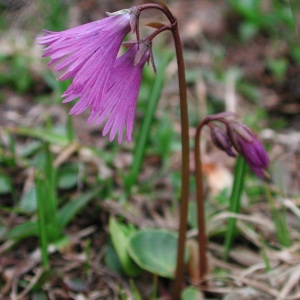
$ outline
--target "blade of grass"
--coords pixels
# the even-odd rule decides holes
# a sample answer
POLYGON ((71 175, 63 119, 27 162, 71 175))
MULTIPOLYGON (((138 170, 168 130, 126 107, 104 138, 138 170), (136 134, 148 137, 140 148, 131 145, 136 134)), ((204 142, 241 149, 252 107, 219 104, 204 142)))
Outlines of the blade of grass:
POLYGON ((42 263, 44 270, 48 270, 49 268, 48 246, 47 228, 46 221, 46 213, 47 215, 46 208, 44 194, 44 186, 41 179, 40 174, 38 171, 36 174, 36 184, 38 215, 38 231, 40 240, 40 244, 42 256, 42 263))
POLYGON ((135 285, 133 280, 130 280, 130 285, 131 291, 135 300, 142 300, 142 299, 138 290, 135 285))
POLYGON ((42 12, 44 23, 44 28, 48 28, 53 31, 58 31, 63 30, 67 27, 66 26, 68 19, 68 14, 67 7, 65 1, 55 0, 50 1, 42 0, 40 3, 40 11, 42 12))
POLYGON ((279 242, 282 246, 287 247, 291 246, 291 240, 286 218, 286 209, 281 207, 280 211, 276 206, 275 202, 272 195, 270 191, 270 187, 268 185, 266 188, 266 194, 269 204, 271 216, 274 223, 275 224, 276 234, 279 242))
POLYGON ((43 141, 51 143, 49 144, 54 144, 64 146, 68 144, 68 139, 65 134, 61 133, 57 133, 52 130, 47 129, 43 128, 37 128, 15 127, 7 127, 3 129, 5 129, 10 132, 24 136, 32 137, 35 138, 40 139, 43 141))
POLYGON ((16 160, 16 152, 15 141, 13 135, 9 132, 8 131, 9 147, 11 155, 10 166, 15 166, 17 165, 16 160))
POLYGON ((57 220, 57 210, 58 208, 56 191, 57 189, 56 170, 53 165, 53 160, 52 155, 49 148, 49 144, 46 142, 44 146, 46 157, 44 168, 45 180, 46 193, 44 199, 47 199, 46 204, 47 208, 46 215, 46 219, 49 230, 50 230, 49 235, 53 241, 57 240, 61 236, 62 232, 57 220))
POLYGON ((66 112, 67 116, 67 121, 66 126, 67 136, 70 143, 72 143, 75 139, 75 133, 73 123, 73 118, 68 112, 68 111, 66 112))
MULTIPOLYGON (((243 190, 244 186, 244 182, 246 170, 246 164, 244 160, 241 156, 238 156, 235 171, 234 181, 231 195, 230 202, 229 211, 235 213, 239 213, 241 204, 241 197, 243 190)), ((224 257, 226 260, 228 259, 235 233, 236 225, 236 218, 229 218, 227 228, 225 235, 224 250, 224 257)))
POLYGON ((153 286, 152 290, 151 297, 150 299, 152 300, 156 300, 157 298, 158 282, 158 276, 155 274, 153 274, 153 286))
POLYGON ((73 218, 77 213, 81 210, 98 194, 100 190, 99 187, 98 187, 93 190, 84 194, 82 194, 77 198, 72 201, 70 201, 66 204, 59 210, 57 215, 58 223, 61 228, 65 227, 73 218))
POLYGON ((125 177, 124 175, 124 182, 127 195, 129 197, 131 190, 132 186, 136 183, 138 175, 146 149, 146 147, 151 128, 151 124, 155 114, 158 102, 159 101, 165 77, 165 72, 166 68, 170 61, 173 56, 173 53, 167 52, 163 57, 161 62, 158 67, 157 74, 153 87, 152 92, 149 98, 148 106, 144 115, 144 119, 141 127, 137 141, 133 158, 133 162, 129 174, 125 177))
MULTIPOLYGON (((61 208, 57 213, 57 218, 59 228, 64 228, 75 216, 78 212, 82 210, 99 192, 100 190, 98 186, 96 189, 81 195, 77 198, 72 201, 70 201, 61 208)), ((18 225, 8 232, 4 237, 7 240, 11 239, 20 241, 25 238, 33 236, 38 236, 39 231, 38 230, 38 226, 37 222, 31 221, 18 225)))
POLYGON ((7 240, 11 239, 20 241, 21 240, 28 237, 34 236, 38 236, 38 226, 37 222, 31 221, 24 223, 18 225, 5 234, 4 239, 7 240))
MULTIPOLYGON (((70 107, 68 104, 65 108, 66 114, 66 133, 69 143, 73 142, 74 141, 76 136, 73 124, 73 115, 72 117, 69 113, 70 107)), ((65 81, 59 81, 58 84, 59 95, 62 95, 71 83, 71 80, 67 80, 65 81)), ((61 102, 61 96, 59 96, 59 101, 57 102, 61 102)))
POLYGON ((261 235, 260 236, 260 240, 262 256, 265 264, 266 271, 269 272, 272 270, 269 258, 268 257, 266 249, 266 246, 261 235))
POLYGON ((298 40, 299 38, 299 33, 300 19, 297 13, 298 11, 299 13, 300 5, 300 4, 298 0, 289 0, 290 7, 293 18, 295 30, 298 40))
POLYGON ((88 238, 85 246, 85 255, 86 259, 84 263, 84 275, 87 279, 88 277, 90 268, 89 263, 89 262, 91 255, 91 240, 89 239, 88 238))

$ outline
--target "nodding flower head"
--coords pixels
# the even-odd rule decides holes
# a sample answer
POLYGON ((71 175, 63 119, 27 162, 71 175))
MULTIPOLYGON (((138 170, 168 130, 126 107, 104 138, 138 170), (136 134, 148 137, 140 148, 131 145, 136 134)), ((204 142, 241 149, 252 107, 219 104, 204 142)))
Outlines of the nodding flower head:
POLYGON ((79 114, 89 107, 93 111, 102 105, 103 99, 109 84, 109 80, 119 49, 126 34, 130 32, 130 13, 125 13, 114 16, 107 17, 102 20, 89 23, 67 30, 60 32, 55 32, 45 31, 45 36, 37 38, 37 43, 45 46, 43 57, 50 57, 49 65, 54 65, 54 70, 60 72, 58 79, 62 81, 73 77, 73 81, 62 96, 64 98, 63 102, 69 102, 79 97, 79 100, 72 109, 70 113, 79 114))
POLYGON ((269 159, 267 154, 262 144, 251 130, 250 128, 243 124, 236 122, 228 122, 227 131, 231 141, 236 151, 240 153, 244 158, 246 162, 252 170, 257 176, 263 178, 266 174, 266 170, 269 165, 269 159))
POLYGON ((251 169, 257 176, 262 178, 267 175, 266 169, 268 168, 269 164, 269 159, 267 154, 263 146, 251 129, 245 125, 241 123, 234 121, 225 119, 223 115, 219 118, 218 115, 207 117, 204 121, 211 129, 211 137, 214 144, 220 149, 226 152, 230 156, 235 156, 233 149, 237 152, 241 154, 251 169), (226 131, 221 127, 217 126, 212 122, 220 122, 227 127, 226 131))
POLYGON ((98 124, 107 119, 103 132, 105 136, 110 129, 110 141, 118 134, 118 140, 121 144, 124 126, 127 130, 126 137, 127 141, 131 141, 135 108, 141 80, 143 66, 150 56, 151 50, 151 42, 145 44, 145 41, 131 42, 130 47, 123 55, 117 58, 118 53, 124 38, 131 31, 137 33, 138 29, 139 10, 135 7, 112 13, 108 13, 109 17, 71 29, 60 32, 45 31, 45 35, 36 39, 38 44, 45 45, 43 57, 50 57, 49 65, 53 66, 54 70, 60 73, 58 80, 74 79, 62 96, 64 103, 80 98, 69 113, 77 115, 90 108, 89 124, 94 121, 98 124))

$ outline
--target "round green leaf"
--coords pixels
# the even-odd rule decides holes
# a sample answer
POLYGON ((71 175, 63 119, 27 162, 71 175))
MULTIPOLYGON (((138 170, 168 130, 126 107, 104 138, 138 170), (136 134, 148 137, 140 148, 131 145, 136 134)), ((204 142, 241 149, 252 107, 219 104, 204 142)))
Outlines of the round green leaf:
POLYGON ((109 231, 112 242, 121 264, 126 274, 130 276, 136 276, 140 274, 141 270, 137 264, 133 260, 130 256, 127 248, 130 236, 137 230, 133 226, 123 224, 115 219, 116 218, 111 217, 109 221, 109 231))
POLYGON ((183 300, 202 300, 204 299, 203 295, 197 288, 193 287, 189 287, 185 289, 184 290, 182 293, 181 298, 183 300))
MULTIPOLYGON (((130 255, 135 262, 142 268, 150 272, 158 275, 162 277, 170 278, 174 278, 174 275, 176 266, 178 239, 176 234, 167 231, 161 230, 151 229, 140 231, 134 234, 130 237, 128 250, 130 255)), ((188 252, 186 248, 185 255, 185 261, 189 260, 188 259, 188 252)))
POLYGON ((112 241, 110 240, 107 246, 104 257, 104 261, 106 266, 111 270, 119 274, 124 275, 125 273, 117 253, 114 247, 113 246, 112 241))

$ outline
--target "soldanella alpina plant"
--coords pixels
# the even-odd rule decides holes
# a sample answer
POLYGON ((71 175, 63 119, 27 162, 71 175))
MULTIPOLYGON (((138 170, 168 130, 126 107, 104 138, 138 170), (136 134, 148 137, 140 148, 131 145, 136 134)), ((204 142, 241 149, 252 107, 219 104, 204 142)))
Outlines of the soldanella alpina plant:
MULTIPOLYGON (((185 71, 182 48, 178 28, 177 19, 161 0, 156 3, 144 4, 112 13, 102 20, 93 22, 60 32, 43 31, 45 35, 37 38, 37 43, 45 46, 43 57, 50 57, 49 65, 60 74, 57 79, 61 81, 72 78, 72 83, 62 95, 64 103, 77 100, 76 104, 71 108, 70 114, 77 115, 88 109, 90 113, 87 123, 94 122, 99 125, 104 122, 103 136, 109 134, 110 142, 118 135, 118 143, 122 143, 124 130, 127 142, 131 142, 137 100, 141 81, 143 66, 150 61, 155 73, 155 65, 152 53, 152 43, 156 36, 165 31, 171 31, 173 38, 177 57, 181 119, 182 165, 180 214, 179 233, 175 278, 172 293, 172 299, 180 299, 180 294, 183 283, 184 260, 189 192, 190 164, 189 127, 187 105, 185 71), (140 29, 139 20, 142 12, 149 9, 153 9, 164 14, 169 22, 163 23, 154 21, 146 25, 154 29, 153 33, 140 39, 140 29), (135 40, 123 42, 125 37, 131 31, 135 36, 135 40), (123 44, 125 51, 122 55, 118 56, 123 44)), ((211 127, 212 139, 217 146, 231 156, 235 156, 235 151, 241 154, 254 172, 261 178, 268 165, 268 158, 263 148, 249 128, 237 122, 226 121, 227 114, 216 117, 209 117, 202 122, 201 129, 204 124, 211 127), (217 121, 221 122, 226 128, 215 125, 217 121)), ((199 273, 202 281, 206 273, 206 243, 201 234, 205 235, 204 212, 199 210, 199 233, 201 266, 199 273)), ((197 134, 195 143, 196 163, 196 170, 201 168, 200 159, 199 142, 200 134, 197 134)), ((198 179, 197 184, 198 194, 202 194, 202 175, 201 171, 196 174, 198 179)), ((203 204, 203 199, 198 197, 199 207, 203 204)))
POLYGON ((199 278, 203 279, 207 271, 206 250, 207 241, 205 232, 206 230, 205 222, 204 205, 202 165, 200 149, 200 143, 201 133, 204 126, 208 126, 210 130, 212 142, 221 150, 227 153, 228 156, 235 157, 240 154, 255 174, 261 178, 269 176, 266 170, 269 165, 269 158, 264 148, 259 140, 249 127, 240 122, 236 121, 236 114, 229 112, 225 112, 219 114, 207 116, 199 124, 196 129, 194 154, 196 170, 197 203, 198 232, 199 252, 199 259, 200 263, 199 274, 199 278))
POLYGON ((238 121, 229 119, 229 117, 234 117, 234 114, 230 113, 220 113, 222 114, 212 115, 203 120, 200 125, 201 129, 205 125, 209 126, 211 130, 211 137, 214 144, 220 149, 226 152, 230 157, 235 157, 237 152, 243 157, 251 169, 258 177, 262 178, 267 175, 266 171, 269 164, 269 158, 263 146, 257 137, 249 127, 238 121), (216 125, 219 121, 224 126, 222 127, 216 125))

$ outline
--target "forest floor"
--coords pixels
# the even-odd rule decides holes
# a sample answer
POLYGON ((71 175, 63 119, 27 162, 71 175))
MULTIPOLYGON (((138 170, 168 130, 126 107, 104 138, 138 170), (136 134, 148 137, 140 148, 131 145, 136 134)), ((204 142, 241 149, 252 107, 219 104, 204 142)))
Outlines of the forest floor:
MULTIPOLYGON (((139 4, 132 1, 99 1, 93 0, 63 1, 55 6, 43 5, 41 1, 0 1, 0 156, 0 299, 155 299, 169 295, 173 280, 156 276, 146 271, 132 278, 112 261, 112 234, 110 224, 112 219, 135 229, 158 228, 176 232, 178 227, 181 159, 179 108, 176 58, 172 57, 165 70, 164 84, 152 126, 142 168, 130 194, 125 193, 124 178, 132 166, 135 144, 155 78, 151 67, 146 67, 137 108, 133 141, 119 145, 102 136, 102 127, 87 123, 88 112, 71 118, 75 137, 68 136, 69 105, 62 105, 60 95, 63 91, 47 66, 47 59, 41 59, 42 47, 35 44, 35 37, 42 34, 42 29, 61 30, 103 18, 106 11, 113 11, 139 4), (78 203, 69 213, 58 217, 67 218, 61 235, 49 248, 49 268, 45 272, 37 228, 36 171, 44 165, 49 153, 56 173, 56 187, 54 193, 61 211, 66 212, 68 203, 78 203)), ((207 131, 203 134, 202 147, 208 245, 207 254, 210 270, 197 299, 270 299, 293 300, 300 299, 300 50, 291 12, 290 18, 283 14, 288 4, 277 4, 281 1, 244 1, 249 6, 243 10, 238 3, 243 1, 176 0, 166 1, 170 9, 178 19, 184 52, 187 76, 190 125, 190 136, 194 137, 196 125, 207 115, 224 111, 233 111, 258 134, 270 157, 269 181, 258 179, 248 169, 239 214, 229 213, 229 199, 234 177, 235 160, 228 157, 213 145, 207 131), (223 259, 223 246, 227 220, 234 215, 238 219, 236 232, 228 260, 223 259)), ((171 36, 165 33, 152 44, 158 68, 165 53, 174 51, 171 36)), ((194 213, 196 190, 192 180, 190 200, 188 238, 194 248, 197 229, 194 213)), ((141 28, 154 19, 164 19, 148 11, 141 19, 141 28)), ((184 287, 193 286, 193 268, 187 268, 184 287)), ((192 177, 195 169, 193 159, 189 170, 192 177)), ((140 31, 145 35, 149 29, 140 31)))

